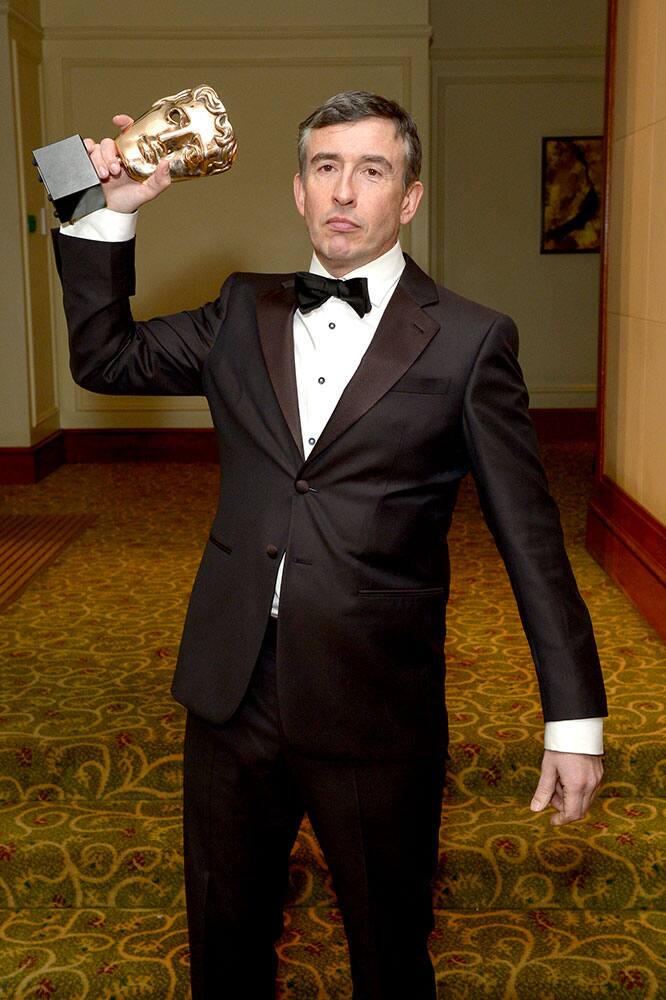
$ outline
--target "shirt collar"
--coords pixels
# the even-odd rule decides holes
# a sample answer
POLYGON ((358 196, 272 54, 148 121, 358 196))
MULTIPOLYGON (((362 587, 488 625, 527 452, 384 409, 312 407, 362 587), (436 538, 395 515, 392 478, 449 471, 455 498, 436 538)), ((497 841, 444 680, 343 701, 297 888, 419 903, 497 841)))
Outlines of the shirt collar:
MULTIPOLYGON (((379 257, 349 272, 343 276, 344 280, 355 277, 365 277, 368 282, 368 291, 372 305, 376 307, 381 305, 386 296, 394 287, 401 275, 405 267, 405 261, 400 244, 398 241, 391 249, 379 257)), ((313 252, 310 267, 310 272, 327 277, 335 277, 326 270, 317 257, 313 252)))

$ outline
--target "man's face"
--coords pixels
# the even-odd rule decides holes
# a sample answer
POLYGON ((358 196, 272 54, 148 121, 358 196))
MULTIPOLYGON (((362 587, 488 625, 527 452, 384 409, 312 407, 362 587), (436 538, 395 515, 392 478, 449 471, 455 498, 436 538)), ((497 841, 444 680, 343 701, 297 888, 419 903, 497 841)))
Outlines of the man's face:
POLYGON ((170 166, 170 173, 173 179, 203 175, 209 172, 213 164, 221 158, 220 149, 214 138, 220 132, 216 122, 216 115, 207 108, 204 103, 191 97, 175 101, 167 99, 141 116, 130 127, 123 131, 116 141, 125 162, 128 172, 134 179, 143 180, 153 173, 160 159, 168 158, 170 166))
POLYGON ((415 214, 423 192, 422 184, 417 181, 405 193, 403 186, 405 159, 405 145, 390 119, 372 118, 312 130, 308 138, 304 175, 294 178, 294 194, 298 210, 303 215, 312 245, 320 261, 331 274, 339 277, 379 257, 395 244, 401 224, 407 224, 415 214))

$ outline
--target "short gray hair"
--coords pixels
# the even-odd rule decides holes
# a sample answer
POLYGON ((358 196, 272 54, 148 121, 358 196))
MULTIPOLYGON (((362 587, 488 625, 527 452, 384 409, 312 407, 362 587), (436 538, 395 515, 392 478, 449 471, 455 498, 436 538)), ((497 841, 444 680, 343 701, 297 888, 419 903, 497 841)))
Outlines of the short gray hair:
POLYGON ((302 177, 305 173, 306 163, 306 144, 311 131, 333 125, 356 122, 369 117, 385 118, 394 122, 396 133, 404 140, 405 147, 404 187, 406 191, 420 176, 422 155, 421 144, 415 122, 411 115, 396 102, 373 93, 362 91, 346 91, 333 96, 315 110, 299 125, 298 144, 299 171, 302 177))

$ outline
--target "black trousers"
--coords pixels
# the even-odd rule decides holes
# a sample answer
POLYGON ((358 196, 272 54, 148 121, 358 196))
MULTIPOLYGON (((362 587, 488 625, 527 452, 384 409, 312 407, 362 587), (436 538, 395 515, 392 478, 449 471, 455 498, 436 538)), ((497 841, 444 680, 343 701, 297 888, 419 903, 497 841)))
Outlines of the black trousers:
POLYGON ((185 741, 184 784, 185 870, 193 1000, 274 1000, 277 962, 275 944, 281 933, 290 853, 304 814, 308 815, 331 872, 348 941, 355 1000, 433 1000, 437 994, 426 941, 432 928, 431 881, 435 871, 443 778, 443 760, 405 761, 319 760, 294 753, 282 738, 276 687, 275 626, 271 622, 247 694, 232 720, 217 727, 189 713, 185 741))

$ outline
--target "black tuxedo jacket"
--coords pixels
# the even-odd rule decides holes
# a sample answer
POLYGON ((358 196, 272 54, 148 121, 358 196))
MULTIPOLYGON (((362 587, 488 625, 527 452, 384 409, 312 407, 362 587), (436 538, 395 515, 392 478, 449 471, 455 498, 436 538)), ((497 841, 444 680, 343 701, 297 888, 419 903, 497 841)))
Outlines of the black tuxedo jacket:
POLYGON ((279 561, 286 551, 278 630, 278 678, 282 725, 286 737, 299 752, 328 757, 403 757, 433 752, 446 738, 443 649, 449 572, 446 538, 460 482, 469 470, 474 475, 486 518, 507 568, 536 666, 545 720, 606 715, 603 684, 591 625, 565 553, 557 508, 549 495, 527 409, 528 399, 517 360, 517 332, 511 320, 440 288, 410 259, 370 346, 309 457, 303 457, 293 354, 293 276, 237 273, 226 281, 217 299, 199 309, 141 322, 133 321, 128 298, 134 291, 133 243, 107 244, 56 235, 55 244, 70 334, 72 373, 82 387, 101 393, 204 394, 208 399, 219 442, 221 469, 219 504, 191 597, 173 687, 175 697, 196 714, 219 724, 231 717, 247 687, 269 615, 279 561))

